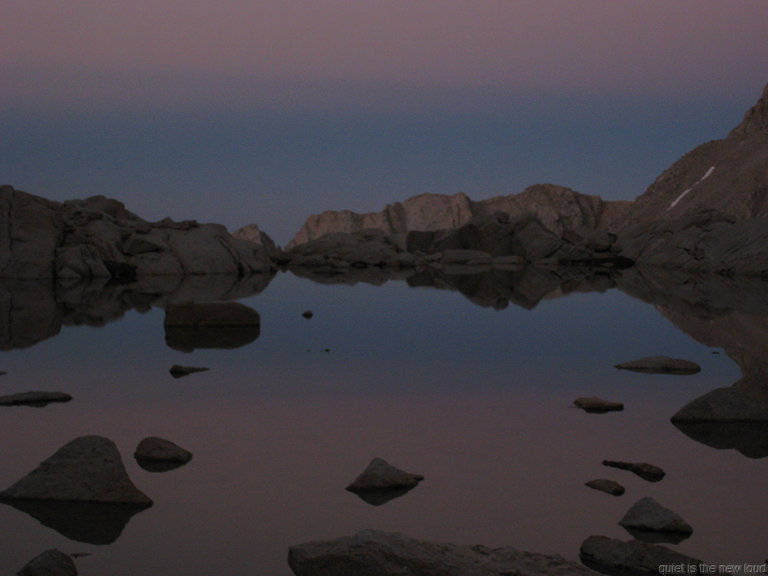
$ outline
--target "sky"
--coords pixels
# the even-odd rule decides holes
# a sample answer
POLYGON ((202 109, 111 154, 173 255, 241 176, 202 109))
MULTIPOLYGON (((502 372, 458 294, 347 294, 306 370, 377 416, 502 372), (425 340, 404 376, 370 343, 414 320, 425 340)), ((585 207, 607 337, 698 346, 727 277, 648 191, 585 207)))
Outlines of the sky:
POLYGON ((100 194, 115 198, 147 221, 169 217, 222 223, 231 230, 254 222, 284 246, 310 214, 328 210, 375 211, 419 193, 465 193, 476 200, 520 192, 531 184, 550 182, 609 199, 634 199, 671 163, 701 142, 723 137, 740 121, 768 81, 768 3, 764 0, 650 0, 368 1, 135 0, 131 2, 0 0, 0 183, 58 201, 100 194))

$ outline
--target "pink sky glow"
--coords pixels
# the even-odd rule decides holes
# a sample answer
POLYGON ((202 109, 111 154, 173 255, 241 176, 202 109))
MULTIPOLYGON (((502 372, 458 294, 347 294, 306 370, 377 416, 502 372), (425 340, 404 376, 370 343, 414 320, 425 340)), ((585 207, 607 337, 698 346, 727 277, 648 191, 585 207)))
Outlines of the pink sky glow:
MULTIPOLYGON (((748 83, 756 74, 765 76, 768 50, 768 1, 677 0, 673 2, 582 0, 456 2, 452 1, 306 1, 274 2, 174 0, 142 0, 133 2, 0 2, 0 73, 10 79, 0 96, 0 106, 60 99, 123 101, 135 98, 160 99, 220 98, 222 91, 252 99, 254 85, 260 97, 279 100, 297 87, 332 82, 358 86, 397 86, 409 90, 491 89, 571 93, 614 92, 667 93, 696 89, 728 93, 729 86, 748 83)), ((300 95, 298 105, 306 105, 319 95, 309 90, 300 95)), ((749 84, 752 90, 766 81, 764 77, 749 84)))

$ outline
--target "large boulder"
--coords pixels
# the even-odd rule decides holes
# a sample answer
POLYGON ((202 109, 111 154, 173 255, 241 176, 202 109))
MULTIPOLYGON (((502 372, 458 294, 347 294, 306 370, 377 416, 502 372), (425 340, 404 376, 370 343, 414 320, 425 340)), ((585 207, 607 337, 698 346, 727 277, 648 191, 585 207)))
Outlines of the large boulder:
POLYGON ((63 446, 36 468, 4 491, 0 493, 0 501, 31 500, 123 504, 141 507, 152 506, 152 500, 135 486, 127 474, 117 447, 111 440, 98 436, 84 436, 75 439, 63 446))
POLYGON ((626 542, 604 536, 591 536, 582 543, 580 550, 580 559, 587 566, 606 574, 628 576, 656 576, 660 574, 660 566, 679 566, 682 574, 696 573, 701 561, 659 545, 636 540, 626 542))
POLYGON ((40 554, 27 563, 18 573, 18 576, 77 576, 78 573, 72 557, 56 549, 49 549, 40 554))
POLYGON ((216 224, 200 224, 194 221, 176 222, 167 218, 151 224, 127 210, 119 201, 100 196, 58 203, 16 190, 9 186, 1 186, 0 191, 0 237, 8 239, 0 244, 0 278, 56 278, 69 281, 85 278, 104 277, 127 281, 144 276, 160 275, 227 274, 243 275, 272 272, 275 268, 269 258, 267 246, 273 246, 266 236, 260 245, 231 236, 223 226, 216 224))
POLYGON ((626 513, 619 523, 639 540, 651 542, 668 542, 677 543, 691 535, 693 531, 692 527, 679 515, 660 504, 651 497, 644 497, 637 501, 626 513))
POLYGON ((366 530, 352 536, 292 546, 289 550, 288 564, 296 576, 345 576, 354 575, 377 576, 499 576, 513 574, 524 574, 528 576, 594 576, 593 572, 585 567, 557 556, 550 556, 522 551, 509 547, 493 549, 482 546, 458 545, 417 540, 401 534, 366 530))

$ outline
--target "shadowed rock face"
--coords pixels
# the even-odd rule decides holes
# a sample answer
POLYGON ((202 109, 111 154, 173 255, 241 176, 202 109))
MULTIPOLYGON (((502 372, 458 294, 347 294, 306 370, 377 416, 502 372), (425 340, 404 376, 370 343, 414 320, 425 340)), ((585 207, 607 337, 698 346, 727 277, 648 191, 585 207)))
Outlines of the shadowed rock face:
POLYGON ((58 203, 16 190, 9 186, 1 186, 0 194, 0 278, 34 279, 39 278, 76 279, 102 277, 128 282, 144 275, 233 274, 244 275, 267 272, 273 269, 264 244, 259 245, 232 237, 223 226, 215 224, 199 224, 193 221, 175 222, 169 219, 151 224, 125 209, 123 203, 100 196, 58 203))
POLYGON ((594 576, 593 572, 585 567, 557 556, 550 556, 520 551, 510 547, 492 549, 481 546, 465 546, 416 540, 402 534, 365 530, 353 536, 292 546, 289 550, 288 564, 296 576, 335 576, 344 575, 387 576, 394 574, 417 574, 421 576, 499 576, 511 574, 525 574, 529 576, 594 576))

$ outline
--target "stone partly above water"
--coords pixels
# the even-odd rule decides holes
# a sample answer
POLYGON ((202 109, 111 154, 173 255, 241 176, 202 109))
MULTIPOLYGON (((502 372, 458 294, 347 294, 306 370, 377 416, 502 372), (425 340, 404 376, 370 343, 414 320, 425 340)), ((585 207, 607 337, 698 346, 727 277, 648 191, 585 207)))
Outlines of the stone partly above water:
POLYGON ((421 475, 409 473, 397 468, 380 458, 374 458, 365 469, 346 489, 356 494, 371 505, 380 505, 394 498, 401 496, 416 486, 425 478, 421 475))
POLYGON ((697 567, 701 564, 700 560, 681 554, 666 547, 637 540, 626 542, 604 536, 595 535, 588 538, 582 543, 580 551, 580 559, 587 566, 605 574, 627 576, 656 576, 660 573, 659 566, 681 566, 682 573, 689 574, 688 566, 697 567))
POLYGON ((613 411, 622 411, 624 407, 623 403, 605 400, 598 397, 581 397, 574 400, 574 405, 589 413, 603 413, 613 411))
POLYGON ((692 527, 676 513, 663 506, 651 497, 646 497, 637 501, 626 513, 619 523, 637 539, 648 542, 663 542, 678 543, 688 537, 693 533, 692 527))
POLYGON ((64 553, 57 549, 49 549, 40 554, 27 563, 18 573, 18 576, 77 576, 78 572, 72 557, 64 553))
POLYGON ((0 396, 0 406, 21 406, 23 405, 37 407, 43 407, 51 403, 64 403, 72 400, 72 396, 66 393, 60 392, 32 391, 0 396))
POLYGON ((177 379, 194 373, 206 371, 210 369, 206 367, 183 366, 176 364, 171 367, 169 371, 172 376, 177 379))
POLYGON ((664 470, 657 466, 646 463, 636 463, 620 461, 605 460, 601 463, 606 466, 629 471, 650 482, 657 482, 663 479, 665 475, 664 470))
POLYGON ((595 479, 585 483, 586 486, 596 490, 604 492, 614 496, 622 496, 625 492, 625 488, 617 482, 607 479, 595 479))
POLYGON ((701 368, 698 364, 687 360, 672 358, 665 356, 655 356, 644 358, 615 365, 615 367, 619 369, 652 374, 694 374, 699 372, 701 368))
POLYGON ((296 576, 338 576, 355 575, 376 576, 412 575, 427 576, 499 576, 513 574, 524 574, 528 576, 595 576, 592 570, 558 556, 551 556, 522 551, 509 547, 492 549, 482 546, 458 545, 417 540, 399 533, 391 533, 372 530, 364 530, 352 536, 323 541, 311 542, 294 546, 289 549, 288 564, 296 576))
POLYGON ((172 348, 187 352, 200 348, 217 348, 230 349, 243 346, 256 340, 260 334, 260 316, 258 312, 243 304, 236 302, 187 302, 167 305, 164 323, 167 344, 172 348))
POLYGON ((161 472, 171 470, 179 467, 189 462, 193 457, 192 453, 180 447, 171 441, 157 437, 147 437, 142 440, 137 447, 134 456, 141 467, 146 470, 153 472, 161 472))
POLYGON ((109 439, 98 436, 83 436, 69 442, 44 461, 35 469, 0 494, 0 501, 25 500, 38 500, 124 504, 147 507, 152 505, 152 500, 137 488, 128 476, 116 445, 109 439))

